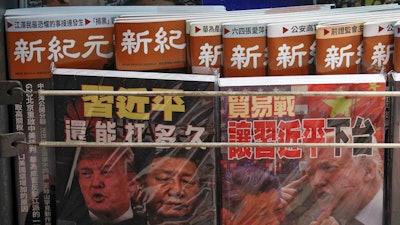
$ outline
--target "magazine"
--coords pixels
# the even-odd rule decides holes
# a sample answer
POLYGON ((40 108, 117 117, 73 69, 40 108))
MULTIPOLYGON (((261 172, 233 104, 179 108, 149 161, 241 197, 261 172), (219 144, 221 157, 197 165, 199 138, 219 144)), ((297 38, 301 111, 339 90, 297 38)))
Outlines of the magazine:
POLYGON ((325 22, 317 25, 316 38, 316 74, 324 75, 325 74, 354 74, 361 73, 362 42, 363 34, 363 23, 359 22, 351 22, 333 23, 325 22))
POLYGON ((296 22, 292 21, 286 22, 278 22, 267 24, 268 66, 268 75, 302 75, 315 74, 315 42, 316 26, 321 18, 319 16, 318 19, 309 19, 309 21, 302 21, 296 22))
MULTIPOLYGON (((88 224, 92 221, 98 221, 102 224, 113 221, 126 212, 131 212, 125 221, 121 219, 121 224, 162 224, 216 224, 217 219, 216 182, 216 157, 214 148, 192 147, 108 147, 106 152, 115 152, 113 156, 107 156, 104 161, 96 161, 96 157, 86 152, 98 151, 97 155, 101 153, 107 143, 137 144, 146 143, 193 143, 214 142, 216 138, 214 119, 215 97, 211 97, 158 94, 154 96, 139 96, 122 94, 114 95, 88 95, 79 96, 55 96, 56 140, 71 143, 95 143, 97 147, 65 147, 56 149, 57 168, 56 166, 57 220, 79 224, 88 224), (102 168, 107 168, 108 163, 118 165, 118 154, 122 158, 129 152, 130 163, 124 177, 116 176, 111 168, 109 180, 90 187, 97 191, 90 192, 87 185, 90 180, 94 183, 95 177, 89 175, 100 171, 85 165, 85 159, 102 168), (113 203, 107 199, 117 198, 120 193, 126 196, 120 201, 129 202, 121 206, 113 203), (122 179, 117 187, 110 185, 122 179), (108 209, 102 208, 106 204, 108 209)), ((205 75, 162 73, 94 70, 56 69, 54 73, 54 84, 56 90, 134 91, 138 92, 165 91, 171 92, 194 91, 214 91, 214 77, 205 75)))
POLYGON ((389 19, 376 20, 364 23, 363 34, 363 58, 362 69, 363 73, 387 73, 393 69, 393 63, 394 41, 394 24, 397 22, 393 18, 389 19))
POLYGON ((312 92, 375 91, 386 91, 386 78, 380 74, 372 74, 368 76, 357 74, 347 75, 303 76, 282 76, 227 78, 220 78, 219 83, 220 91, 233 92, 246 92, 242 95, 237 94, 221 97, 220 115, 221 142, 233 143, 231 147, 225 147, 221 149, 222 208, 221 212, 222 224, 275 224, 308 225, 312 223, 345 224, 355 218, 361 220, 362 224, 388 224, 383 222, 384 154, 383 149, 364 147, 330 147, 329 144, 376 143, 383 143, 385 135, 385 97, 341 95, 301 95, 312 92), (358 214, 360 208, 366 207, 367 203, 375 209, 367 215, 358 214), (367 179, 364 167, 355 165, 372 165, 373 170, 367 179), (240 145, 250 143, 261 145, 252 146, 240 145), (261 144, 275 144, 278 146, 262 146, 261 144))
POLYGON ((267 73, 267 36, 266 32, 267 30, 266 23, 261 23, 231 22, 231 23, 222 23, 223 34, 222 32, 223 57, 222 61, 223 67, 223 77, 232 77, 255 76, 265 76, 267 73))
POLYGON ((138 19, 125 19, 117 20, 115 24, 115 37, 116 69, 121 70, 146 71, 151 71, 172 69, 176 72, 185 72, 187 63, 186 58, 186 40, 185 19, 181 18, 170 18, 158 17, 160 18, 138 19))

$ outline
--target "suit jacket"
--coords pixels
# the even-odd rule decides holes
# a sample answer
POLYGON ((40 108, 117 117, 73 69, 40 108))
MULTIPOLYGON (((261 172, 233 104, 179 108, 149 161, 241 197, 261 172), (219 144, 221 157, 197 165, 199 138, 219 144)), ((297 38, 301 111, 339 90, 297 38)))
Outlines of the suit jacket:
MULTIPOLYGON (((89 211, 85 203, 79 187, 78 185, 72 185, 68 197, 63 202, 62 207, 61 204, 57 210, 57 225, 103 225, 105 224, 100 224, 94 221, 90 218, 89 211)), ((134 212, 134 217, 130 219, 122 221, 117 223, 111 225, 147 225, 147 221, 145 217, 134 212)))
POLYGON ((95 221, 94 221, 90 218, 88 210, 84 210, 86 211, 81 211, 81 213, 78 213, 74 218, 66 219, 61 219, 57 220, 57 225, 147 225, 147 221, 145 217, 135 213, 134 217, 120 222, 111 224, 105 224, 95 221))

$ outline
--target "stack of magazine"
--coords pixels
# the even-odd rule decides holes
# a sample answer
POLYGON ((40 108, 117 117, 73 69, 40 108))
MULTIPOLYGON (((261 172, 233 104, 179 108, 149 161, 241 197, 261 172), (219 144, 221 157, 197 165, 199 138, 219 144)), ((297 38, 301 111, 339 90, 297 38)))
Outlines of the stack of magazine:
POLYGON ((15 165, 18 218, 18 224, 118 225, 131 224, 263 225, 268 224, 298 225, 323 224, 396 224, 398 214, 395 199, 397 186, 395 152, 378 145, 387 142, 397 142, 397 98, 386 97, 382 92, 397 91, 398 54, 396 48, 399 29, 399 6, 395 4, 334 9, 329 4, 292 7, 229 11, 220 6, 149 6, 55 7, 43 16, 44 8, 6 10, 5 19, 9 79, 20 80, 26 93, 24 101, 13 106, 14 123, 12 129, 26 133, 29 148, 26 153, 18 156, 15 165), (60 148, 35 144, 53 140, 65 143, 60 148), (59 95, 40 95, 40 90, 57 90, 59 95))

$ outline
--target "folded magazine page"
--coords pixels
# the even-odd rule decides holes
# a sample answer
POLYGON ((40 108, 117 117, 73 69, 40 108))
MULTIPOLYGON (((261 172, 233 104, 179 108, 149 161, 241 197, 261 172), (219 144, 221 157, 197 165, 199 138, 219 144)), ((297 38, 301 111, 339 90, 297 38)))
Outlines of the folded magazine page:
POLYGON ((221 91, 244 91, 243 95, 221 96, 220 122, 221 126, 221 141, 236 144, 252 143, 257 144, 288 144, 288 146, 235 146, 221 148, 221 180, 222 196, 221 223, 227 225, 279 224, 292 225, 331 224, 347 224, 384 225, 384 197, 384 150, 372 147, 336 147, 331 144, 383 143, 385 135, 385 97, 329 95, 301 95, 301 93, 336 91, 386 91, 386 78, 380 74, 363 75, 359 74, 347 75, 257 77, 235 78, 221 78, 218 83, 221 91), (275 92, 275 94, 258 94, 250 95, 249 92, 264 92, 275 92), (282 94, 295 91, 300 94, 282 94), (360 223, 352 223, 356 219, 360 223), (313 144, 323 144, 317 147, 313 144))
MULTIPOLYGON (((145 224, 216 224, 216 165, 215 148, 176 147, 106 147, 106 143, 138 144, 143 143, 191 143, 214 142, 216 137, 214 119, 214 97, 176 95, 172 96, 160 94, 153 96, 139 96, 122 94, 112 95, 88 95, 79 96, 55 96, 56 114, 56 140, 71 143, 95 143, 97 147, 56 148, 56 171, 57 221, 67 224, 145 224)), ((53 75, 55 90, 133 91, 140 92, 160 91, 169 92, 196 91, 209 91, 214 90, 215 77, 203 75, 91 70, 56 69, 53 75)))

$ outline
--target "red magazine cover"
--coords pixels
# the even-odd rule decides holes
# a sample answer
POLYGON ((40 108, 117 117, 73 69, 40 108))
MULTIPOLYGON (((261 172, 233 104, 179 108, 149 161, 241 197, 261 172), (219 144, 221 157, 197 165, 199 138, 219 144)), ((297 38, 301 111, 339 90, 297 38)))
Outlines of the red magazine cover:
POLYGON ((221 174, 222 184, 222 224, 286 224, 291 225, 308 224, 346 224, 356 218, 363 224, 387 224, 383 221, 384 155, 383 149, 368 147, 335 147, 330 144, 375 143, 383 143, 385 130, 385 97, 329 95, 304 96, 299 93, 338 91, 385 91, 386 81, 383 75, 377 74, 367 76, 355 73, 355 75, 295 76, 232 78, 221 78, 219 83, 220 91, 257 92, 271 92, 275 95, 261 94, 251 95, 247 94, 222 97, 220 113, 221 119, 221 141, 236 144, 244 143, 265 144, 290 144, 286 146, 234 146, 222 148, 221 174), (284 92, 295 92, 300 94, 284 94, 284 92), (313 143, 326 145, 316 147, 313 143))

